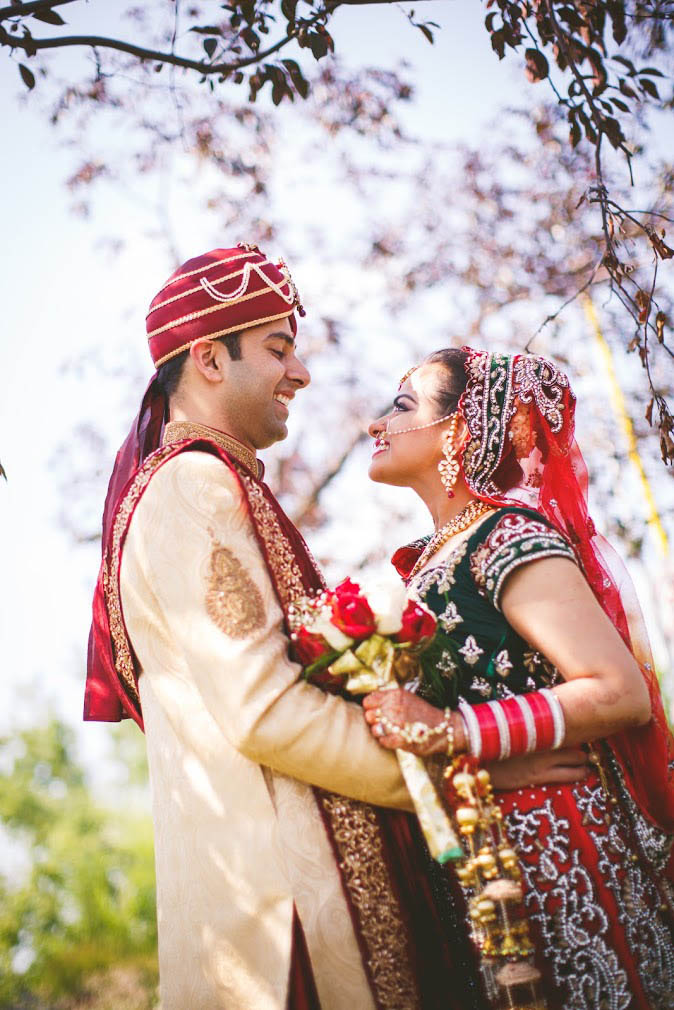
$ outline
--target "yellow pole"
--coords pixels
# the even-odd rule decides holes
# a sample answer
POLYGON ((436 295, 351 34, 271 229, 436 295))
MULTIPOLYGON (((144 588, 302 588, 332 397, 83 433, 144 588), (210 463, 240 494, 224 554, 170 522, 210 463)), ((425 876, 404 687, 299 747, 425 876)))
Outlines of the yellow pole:
POLYGON ((639 453, 633 425, 616 373, 610 348, 602 332, 594 305, 590 297, 585 294, 583 301, 585 312, 592 328, 606 367, 613 407, 618 418, 627 443, 629 458, 636 470, 640 480, 647 508, 647 523, 652 526, 656 540, 664 556, 668 557, 669 549, 668 539, 660 518, 654 496, 639 453))

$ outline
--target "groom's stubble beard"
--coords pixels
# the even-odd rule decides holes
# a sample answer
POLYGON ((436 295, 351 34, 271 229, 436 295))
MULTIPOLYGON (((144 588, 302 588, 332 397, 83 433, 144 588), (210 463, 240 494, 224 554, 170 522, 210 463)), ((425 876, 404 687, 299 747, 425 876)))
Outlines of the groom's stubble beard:
POLYGON ((310 377, 306 368, 296 355, 289 325, 284 321, 241 332, 240 357, 233 359, 220 353, 220 366, 222 370, 222 383, 218 392, 219 408, 223 428, 243 442, 258 451, 286 438, 288 434, 287 421, 296 394, 309 383, 310 377), (278 395, 289 402, 284 404, 277 400, 278 395))
POLYGON ((288 432, 286 423, 287 413, 273 397, 275 385, 256 374, 253 364, 242 357, 232 369, 225 387, 222 392, 223 400, 223 412, 229 423, 228 430, 237 437, 259 451, 287 438, 288 432))
POLYGON ((247 398, 240 389, 234 393, 225 391, 225 414, 230 420, 227 429, 242 441, 250 445, 257 451, 265 449, 287 437, 288 431, 284 419, 277 415, 277 408, 273 399, 265 402, 263 398, 247 398))

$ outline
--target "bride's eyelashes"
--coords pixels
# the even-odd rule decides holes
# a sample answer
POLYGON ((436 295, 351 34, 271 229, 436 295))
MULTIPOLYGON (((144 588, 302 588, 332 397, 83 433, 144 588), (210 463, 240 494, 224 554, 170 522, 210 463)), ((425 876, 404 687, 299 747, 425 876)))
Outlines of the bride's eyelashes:
POLYGON ((396 397, 393 402, 393 411, 407 411, 409 408, 405 406, 400 397, 396 397))

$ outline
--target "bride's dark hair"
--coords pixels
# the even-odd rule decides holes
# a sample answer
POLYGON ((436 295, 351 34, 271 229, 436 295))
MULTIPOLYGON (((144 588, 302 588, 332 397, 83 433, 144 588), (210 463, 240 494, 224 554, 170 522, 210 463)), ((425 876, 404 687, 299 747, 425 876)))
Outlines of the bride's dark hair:
POLYGON ((468 352, 458 349, 453 348, 438 350, 427 357, 424 363, 437 363, 443 366, 443 378, 439 384, 434 398, 438 408, 438 416, 442 417, 451 414, 457 409, 460 397, 465 390, 467 382, 466 364, 468 359, 468 352))

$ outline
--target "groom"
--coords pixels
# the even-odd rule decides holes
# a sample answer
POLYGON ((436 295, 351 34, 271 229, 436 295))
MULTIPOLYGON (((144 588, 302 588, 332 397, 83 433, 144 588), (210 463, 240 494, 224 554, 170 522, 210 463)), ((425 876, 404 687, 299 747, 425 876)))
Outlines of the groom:
POLYGON ((374 743, 358 706, 306 683, 288 654, 287 615, 292 601, 323 586, 305 543, 265 485, 258 451, 285 437, 292 401, 310 379, 296 352, 296 312, 304 314, 287 267, 271 262, 257 247, 243 244, 190 259, 173 274, 152 301, 147 319, 150 350, 157 370, 132 431, 117 457, 104 513, 103 559, 94 602, 84 719, 134 718, 146 731, 155 831, 161 1001, 164 1010, 433 1010, 437 1007, 481 1007, 469 951, 462 950, 451 925, 462 912, 428 884, 428 863, 413 819, 403 812, 412 808, 394 756, 374 743))
POLYGON ((405 992, 410 1007, 421 1005, 399 897, 390 879, 377 816, 359 801, 405 810, 411 806, 395 760, 373 742, 359 708, 302 681, 300 667, 289 659, 285 619, 291 601, 322 586, 305 545, 264 484, 256 452, 287 436, 286 421, 294 398, 310 381, 294 347, 299 297, 285 265, 274 263, 253 246, 243 245, 194 258, 180 267, 153 299, 147 320, 150 349, 157 370, 137 422, 119 456, 106 505, 104 558, 95 602, 84 718, 109 719, 128 714, 146 729, 155 832, 161 999, 163 1010, 323 1008, 329 1010, 394 1006, 394 991, 405 992), (367 850, 368 878, 360 881, 361 849, 367 850), (159 436, 166 403, 171 417, 159 436), (384 924, 370 921, 377 906, 384 924))

